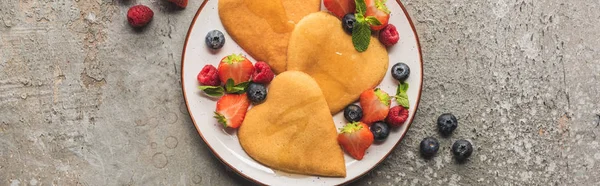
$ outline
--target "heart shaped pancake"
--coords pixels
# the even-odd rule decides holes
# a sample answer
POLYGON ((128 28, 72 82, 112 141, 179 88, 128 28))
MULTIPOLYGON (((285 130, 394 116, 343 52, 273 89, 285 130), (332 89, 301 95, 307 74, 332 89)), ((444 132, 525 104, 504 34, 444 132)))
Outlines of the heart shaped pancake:
POLYGON ((313 77, 320 86, 329 106, 331 113, 337 113, 349 104, 357 100, 363 91, 377 86, 381 82, 387 71, 389 60, 388 54, 386 49, 375 37, 371 37, 370 45, 366 51, 361 53, 355 50, 353 45, 351 36, 343 30, 341 21, 336 17, 330 14, 323 12, 309 14, 297 24, 292 34, 289 42, 288 53, 287 70, 303 71, 313 77))
POLYGON ((322 176, 345 177, 346 172, 343 152, 337 142, 337 132, 326 102, 318 85, 310 76, 302 72, 294 71, 286 71, 275 77, 269 87, 267 99, 262 104, 255 106, 248 111, 242 124, 238 131, 239 142, 247 154, 257 161, 271 168, 292 173, 322 176))
POLYGON ((249 54, 257 60, 267 62, 276 73, 280 73, 286 70, 286 58, 288 43, 290 35, 294 28, 295 24, 308 14, 320 11, 321 0, 219 0, 218 5, 218 10, 221 21, 228 34, 249 54))

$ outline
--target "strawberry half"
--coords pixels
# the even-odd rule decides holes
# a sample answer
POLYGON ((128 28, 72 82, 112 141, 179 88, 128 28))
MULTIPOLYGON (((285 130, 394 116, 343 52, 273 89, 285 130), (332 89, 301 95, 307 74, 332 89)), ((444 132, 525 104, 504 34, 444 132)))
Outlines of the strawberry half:
POLYGON ((380 26, 371 25, 371 30, 377 31, 382 29, 386 26, 387 26, 389 21, 390 15, 390 11, 385 4, 388 0, 365 0, 366 6, 367 4, 367 9, 365 15, 365 17, 372 16, 378 19, 381 24, 380 26))
POLYGON ((178 6, 182 8, 186 8, 188 4, 188 0, 168 0, 168 1, 173 3, 178 6))
POLYGON ((363 117, 361 121, 369 125, 373 123, 373 122, 382 121, 387 117, 391 103, 391 99, 389 95, 381 89, 377 88, 378 89, 370 89, 363 92, 360 96, 360 104, 363 110, 363 117))
POLYGON ((228 79, 232 79, 235 85, 249 81, 254 71, 254 66, 247 58, 240 54, 233 54, 223 58, 220 62, 218 69, 219 77, 222 83, 226 83, 228 79))
POLYGON ((336 16, 339 18, 345 17, 343 16, 347 14, 355 12, 356 7, 355 2, 354 0, 324 0, 323 3, 326 8, 336 16))
POLYGON ((247 111, 250 104, 249 100, 247 98, 246 94, 227 94, 220 98, 217 102, 217 104, 214 118, 216 118, 220 124, 221 124, 226 128, 238 128, 242 123, 245 117, 247 111))
POLYGON ((345 125, 341 130, 340 135, 339 133, 337 138, 338 142, 346 152, 350 154, 354 158, 358 160, 362 160, 366 150, 370 147, 374 140, 374 136, 367 125, 361 122, 354 122, 345 125))

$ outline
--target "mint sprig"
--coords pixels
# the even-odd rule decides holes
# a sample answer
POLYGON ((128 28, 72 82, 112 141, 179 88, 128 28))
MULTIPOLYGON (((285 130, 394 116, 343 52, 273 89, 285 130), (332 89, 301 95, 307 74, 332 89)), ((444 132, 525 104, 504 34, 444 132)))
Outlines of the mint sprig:
POLYGON ((203 91, 205 93, 210 96, 217 97, 224 95, 224 88, 220 86, 199 86, 199 89, 203 91))
POLYGON ((398 85, 396 96, 394 96, 398 105, 402 106, 407 109, 409 109, 410 104, 408 98, 407 92, 409 87, 408 83, 402 82, 398 85))
POLYGON ((245 82, 235 85, 233 79, 229 78, 231 79, 228 79, 225 85, 225 92, 235 94, 240 94, 246 92, 246 89, 250 81, 245 82))
POLYGON ((233 79, 229 78, 226 82, 224 87, 222 86, 199 86, 198 88, 204 92, 206 94, 210 96, 217 97, 223 96, 225 93, 234 94, 240 94, 245 93, 250 81, 245 82, 235 85, 233 79))
POLYGON ((352 41, 355 48, 358 52, 363 52, 367 50, 370 43, 370 39, 371 31, 369 27, 366 23, 362 22, 357 22, 357 25, 353 28, 352 33, 352 41))
POLYGON ((370 25, 378 26, 382 24, 376 17, 372 16, 365 17, 367 6, 364 0, 355 0, 356 7, 356 11, 355 15, 356 21, 355 26, 352 31, 352 41, 355 48, 358 52, 363 52, 367 50, 370 43, 370 38, 371 34, 370 25))

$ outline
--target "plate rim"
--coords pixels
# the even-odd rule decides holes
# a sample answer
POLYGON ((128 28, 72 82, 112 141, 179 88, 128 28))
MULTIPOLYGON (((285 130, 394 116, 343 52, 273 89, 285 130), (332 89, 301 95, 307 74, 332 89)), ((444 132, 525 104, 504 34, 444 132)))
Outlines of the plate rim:
MULTIPOLYGON (((181 86, 185 104, 191 120, 197 132, 208 147, 213 155, 222 163, 228 166, 233 172, 249 181, 262 185, 266 185, 266 184, 244 174, 236 169, 228 163, 217 153, 215 151, 210 144, 206 142, 205 136, 201 133, 195 120, 191 113, 190 107, 188 103, 187 95, 185 91, 184 74, 184 65, 187 48, 192 30, 202 10, 209 0, 204 0, 198 9, 193 18, 188 29, 182 52, 181 61, 181 86)), ((423 60, 422 49, 416 28, 405 6, 399 0, 395 0, 403 11, 415 36, 419 58, 420 68, 421 72, 419 77, 420 85, 415 106, 415 116, 413 116, 407 124, 407 128, 405 132, 401 134, 400 138, 388 152, 384 155, 385 156, 367 170, 359 175, 349 180, 340 183, 339 185, 345 185, 356 181, 364 176, 384 161, 400 143, 408 132, 416 116, 421 99, 423 84, 423 60)))

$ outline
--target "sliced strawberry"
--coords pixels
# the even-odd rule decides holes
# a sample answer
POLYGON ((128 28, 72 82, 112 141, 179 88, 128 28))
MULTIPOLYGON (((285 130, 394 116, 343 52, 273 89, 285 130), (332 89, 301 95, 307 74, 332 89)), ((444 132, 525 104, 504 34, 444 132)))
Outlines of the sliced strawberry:
POLYGON ((387 117, 389 110, 391 102, 391 98, 387 93, 382 90, 377 88, 378 89, 370 89, 363 92, 360 96, 360 104, 363 110, 363 117, 361 121, 369 125, 377 121, 383 121, 387 117))
POLYGON ((218 69, 219 77, 222 83, 226 83, 228 79, 232 79, 235 85, 249 81, 254 71, 254 66, 247 58, 240 54, 233 54, 223 58, 219 64, 218 69))
POLYGON ((385 4, 388 0, 365 0, 365 2, 367 6, 365 17, 372 16, 378 19, 377 20, 382 24, 377 26, 375 25, 371 25, 371 30, 377 31, 382 29, 386 26, 387 26, 389 21, 390 15, 390 11, 385 4))
POLYGON ((339 133, 337 138, 338 142, 346 152, 350 154, 354 158, 358 160, 362 160, 366 150, 370 147, 374 140, 374 136, 367 125, 361 122, 354 122, 345 125, 341 130, 340 135, 339 133))
POLYGON ((353 0, 324 0, 323 3, 326 8, 336 16, 341 19, 345 15, 349 13, 354 13, 356 8, 355 5, 355 1, 353 0))
POLYGON ((221 124, 226 128, 238 128, 242 123, 245 117, 245 115, 250 104, 249 100, 247 98, 246 94, 227 94, 220 98, 217 102, 217 104, 214 118, 216 118, 220 124, 221 124))
POLYGON ((173 3, 178 6, 182 8, 186 8, 188 4, 188 0, 168 0, 168 1, 173 3))

